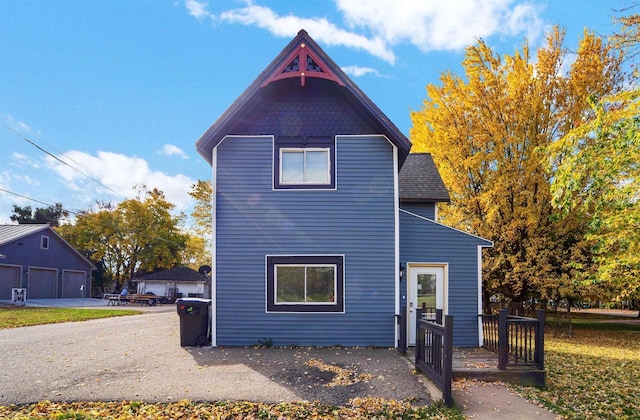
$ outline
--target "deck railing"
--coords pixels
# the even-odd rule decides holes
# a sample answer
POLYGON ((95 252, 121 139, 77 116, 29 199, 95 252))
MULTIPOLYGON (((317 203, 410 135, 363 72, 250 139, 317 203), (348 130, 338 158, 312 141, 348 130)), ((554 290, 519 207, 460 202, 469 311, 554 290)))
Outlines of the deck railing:
POLYGON ((451 389, 453 350, 452 346, 453 332, 453 316, 444 316, 444 323, 440 323, 442 320, 442 311, 438 310, 435 320, 426 320, 422 318, 422 309, 417 309, 415 360, 416 367, 433 381, 443 393, 443 399, 446 405, 450 407, 453 405, 452 391, 451 389))
POLYGON ((403 306, 400 310, 400 314, 396 316, 396 325, 398 341, 397 344, 397 349, 401 355, 407 355, 407 308, 403 306))
POLYGON ((498 352, 498 366, 499 370, 505 370, 507 366, 520 365, 534 366, 540 370, 544 370, 544 329, 545 315, 544 310, 538 310, 535 318, 531 318, 508 315, 508 309, 502 309, 498 315, 482 314, 483 346, 488 349, 498 352))

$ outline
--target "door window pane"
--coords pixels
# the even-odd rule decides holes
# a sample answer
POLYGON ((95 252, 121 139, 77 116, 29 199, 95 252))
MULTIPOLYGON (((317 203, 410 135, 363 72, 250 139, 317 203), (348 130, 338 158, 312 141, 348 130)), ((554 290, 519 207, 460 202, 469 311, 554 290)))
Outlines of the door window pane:
POLYGON ((436 292, 437 278, 436 274, 430 273, 422 273, 417 275, 417 291, 418 303, 417 301, 418 308, 421 308, 423 301, 426 305, 426 308, 436 308, 436 292))

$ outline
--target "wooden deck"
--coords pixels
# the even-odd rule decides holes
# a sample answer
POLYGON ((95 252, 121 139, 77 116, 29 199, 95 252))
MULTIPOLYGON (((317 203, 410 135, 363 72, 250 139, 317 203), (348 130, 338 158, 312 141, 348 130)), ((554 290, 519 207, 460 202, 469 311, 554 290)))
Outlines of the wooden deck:
MULTIPOLYGON (((483 348, 454 348, 453 352, 452 375, 454 380, 459 379, 473 379, 488 382, 502 382, 530 386, 544 386, 545 382, 545 371, 541 371, 532 366, 507 366, 506 370, 498 370, 498 354, 483 348)), ((415 347, 409 347, 407 350, 407 357, 415 364, 415 347)))
POLYGON ((545 371, 532 366, 516 365, 508 365, 505 370, 498 370, 498 354, 483 348, 454 348, 453 353, 453 379, 465 378, 493 382, 499 381, 509 383, 531 386, 544 386, 545 382, 545 371))

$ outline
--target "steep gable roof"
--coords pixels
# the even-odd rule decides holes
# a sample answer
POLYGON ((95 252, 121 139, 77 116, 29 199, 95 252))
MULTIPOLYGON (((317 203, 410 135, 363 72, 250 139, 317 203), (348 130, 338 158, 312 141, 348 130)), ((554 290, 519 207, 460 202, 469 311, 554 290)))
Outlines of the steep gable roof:
POLYGON ((40 232, 45 232, 55 237, 68 249, 77 255, 94 269, 96 269, 93 263, 89 260, 62 237, 48 224, 18 224, 16 225, 0 225, 0 246, 8 244, 40 232))
POLYGON ((399 190, 400 202, 446 202, 450 201, 450 197, 442 179, 432 158, 431 154, 427 153, 416 153, 408 156, 399 174, 399 190))
POLYGON ((249 104, 259 95, 261 90, 274 82, 299 76, 301 87, 305 85, 305 78, 317 78, 333 81, 344 89, 363 113, 376 122, 380 132, 376 133, 360 133, 364 134, 383 134, 398 148, 400 165, 403 163, 411 147, 411 143, 406 137, 356 85, 303 29, 298 34, 257 78, 200 138, 196 143, 196 150, 211 164, 212 156, 212 151, 222 140, 227 135, 235 133, 226 132, 234 121, 249 104))

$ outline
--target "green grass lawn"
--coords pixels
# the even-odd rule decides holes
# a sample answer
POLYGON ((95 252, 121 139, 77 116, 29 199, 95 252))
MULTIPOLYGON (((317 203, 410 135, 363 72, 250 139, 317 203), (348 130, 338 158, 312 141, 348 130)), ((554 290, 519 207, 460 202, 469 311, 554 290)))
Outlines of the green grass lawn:
POLYGON ((48 308, 16 306, 12 307, 4 307, 0 308, 0 329, 22 327, 26 326, 46 324, 89 320, 94 319, 139 314, 143 312, 136 310, 132 310, 112 309, 114 310, 102 309, 66 308, 48 308))
POLYGON ((545 343, 545 365, 547 372, 547 386, 543 389, 524 387, 518 387, 517 391, 529 399, 545 406, 568 419, 640 419, 640 325, 621 322, 615 322, 616 318, 590 315, 585 316, 575 315, 573 324, 574 330, 574 337, 555 337, 553 327, 548 327, 545 343))

